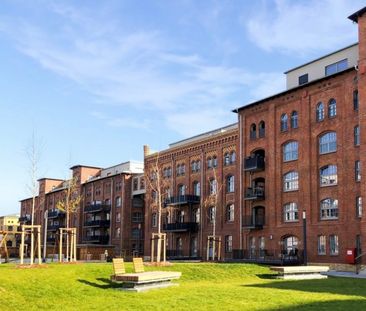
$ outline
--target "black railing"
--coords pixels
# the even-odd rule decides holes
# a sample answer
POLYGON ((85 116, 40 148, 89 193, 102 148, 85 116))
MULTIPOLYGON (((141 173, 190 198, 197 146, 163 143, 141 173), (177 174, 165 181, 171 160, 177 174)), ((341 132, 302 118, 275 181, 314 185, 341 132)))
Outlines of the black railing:
POLYGON ((84 212, 92 213, 103 212, 109 212, 111 208, 111 205, 109 204, 89 204, 91 205, 86 205, 84 209, 84 212))
POLYGON ((265 197, 265 191, 263 187, 253 187, 255 188, 249 187, 251 188, 246 188, 245 195, 245 200, 263 200, 265 197))
POLYGON ((263 156, 257 155, 253 155, 255 156, 252 156, 245 158, 244 165, 244 170, 247 171, 260 171, 265 169, 265 160, 263 156))
POLYGON ((277 250, 279 249, 274 250, 262 249, 237 250, 233 249, 233 260, 242 260, 246 262, 251 262, 267 264, 278 265, 298 265, 303 263, 303 251, 295 249, 293 250, 277 250))
POLYGON ((195 204, 199 204, 200 202, 200 196, 194 195, 181 195, 179 196, 171 197, 165 200, 164 204, 165 206, 172 205, 176 205, 195 204))
POLYGON ((65 216, 65 212, 58 210, 51 210, 53 211, 48 211, 47 217, 50 219, 54 218, 63 217, 65 216))
POLYGON ((61 226, 60 224, 50 224, 52 225, 48 225, 47 228, 48 231, 54 231, 58 230, 61 226))
POLYGON ((264 216, 260 216, 250 215, 248 216, 244 216, 243 219, 242 225, 244 228, 251 229, 262 229, 265 223, 264 218, 264 216))
POLYGON ((84 222, 84 226, 87 227, 106 227, 110 225, 110 220, 88 220, 84 222))
POLYGON ((47 242, 50 243, 55 243, 56 239, 57 238, 51 237, 47 237, 47 242))
POLYGON ((21 223, 25 223, 26 224, 31 222, 31 216, 27 215, 25 216, 23 216, 19 218, 19 222, 21 223))
POLYGON ((91 236, 86 236, 84 237, 84 241, 88 242, 97 243, 107 244, 109 240, 109 235, 89 235, 91 236))
POLYGON ((197 232, 199 227, 197 222, 186 222, 178 223, 180 222, 177 223, 172 223, 164 224, 163 226, 163 230, 169 232, 197 232))

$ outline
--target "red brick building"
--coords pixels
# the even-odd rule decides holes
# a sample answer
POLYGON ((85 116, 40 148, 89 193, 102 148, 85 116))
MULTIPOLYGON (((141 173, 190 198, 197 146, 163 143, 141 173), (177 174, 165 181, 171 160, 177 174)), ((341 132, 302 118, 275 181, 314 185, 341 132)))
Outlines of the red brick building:
MULTIPOLYGON (((72 175, 77 181, 77 191, 81 198, 80 207, 70 218, 70 227, 77 227, 78 254, 82 257, 89 253, 96 259, 107 249, 115 254, 121 254, 128 257, 134 254, 143 254, 143 233, 144 195, 143 164, 138 162, 127 162, 109 168, 103 169, 96 167, 78 165, 71 167, 72 175)), ((57 247, 59 239, 59 228, 65 228, 65 213, 56 208, 57 202, 63 199, 65 195, 64 191, 67 187, 67 181, 55 179, 41 178, 39 182, 39 193, 36 199, 34 224, 41 224, 43 229, 47 231, 47 253, 53 254, 57 252, 57 247)), ((30 224, 31 220, 32 198, 21 200, 21 221, 30 224)))

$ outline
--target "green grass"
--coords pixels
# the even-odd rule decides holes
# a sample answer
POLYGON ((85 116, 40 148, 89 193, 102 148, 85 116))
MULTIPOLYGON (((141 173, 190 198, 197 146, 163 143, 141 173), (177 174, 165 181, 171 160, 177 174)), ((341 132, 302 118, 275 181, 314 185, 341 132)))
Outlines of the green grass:
MULTIPOLYGON (((266 267, 248 264, 175 263, 173 267, 157 269, 182 271, 182 278, 178 281, 179 286, 139 293, 124 292, 116 289, 114 284, 109 283, 109 278, 112 271, 112 264, 84 264, 68 265, 50 264, 47 268, 29 269, 18 269, 13 265, 0 264, 0 310, 131 310, 187 310, 295 310, 366 310, 366 279, 331 278, 320 280, 288 281, 273 279, 270 270, 266 267)), ((131 272, 132 266, 127 263, 127 270, 131 272)), ((155 268, 147 268, 147 270, 158 270, 155 268)))

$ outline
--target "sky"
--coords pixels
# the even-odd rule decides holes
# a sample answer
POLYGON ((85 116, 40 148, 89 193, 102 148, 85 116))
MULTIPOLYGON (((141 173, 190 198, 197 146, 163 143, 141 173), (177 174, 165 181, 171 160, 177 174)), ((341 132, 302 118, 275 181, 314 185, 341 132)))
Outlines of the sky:
POLYGON ((260 1, 220 0, 149 0, 64 1, 26 0, 0 0, 0 168, 2 175, 0 182, 0 215, 20 212, 19 200, 32 196, 27 187, 31 180, 29 173, 30 163, 27 153, 33 141, 39 155, 37 177, 67 178, 69 166, 80 164, 101 167, 107 167, 130 160, 143 160, 143 145, 148 144, 154 150, 166 149, 170 143, 236 122, 238 117, 231 110, 285 89, 285 71, 335 50, 357 42, 357 27, 346 17, 366 5, 366 1, 332 0, 264 0, 260 1))

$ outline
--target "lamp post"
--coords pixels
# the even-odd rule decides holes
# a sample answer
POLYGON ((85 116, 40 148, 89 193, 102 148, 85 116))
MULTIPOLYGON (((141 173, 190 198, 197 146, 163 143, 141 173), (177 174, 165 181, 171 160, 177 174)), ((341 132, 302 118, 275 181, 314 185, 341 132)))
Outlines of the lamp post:
POLYGON ((303 263, 306 267, 307 263, 307 240, 306 217, 306 213, 307 212, 303 211, 303 216, 302 214, 303 222, 303 249, 304 247, 303 254, 303 263))

